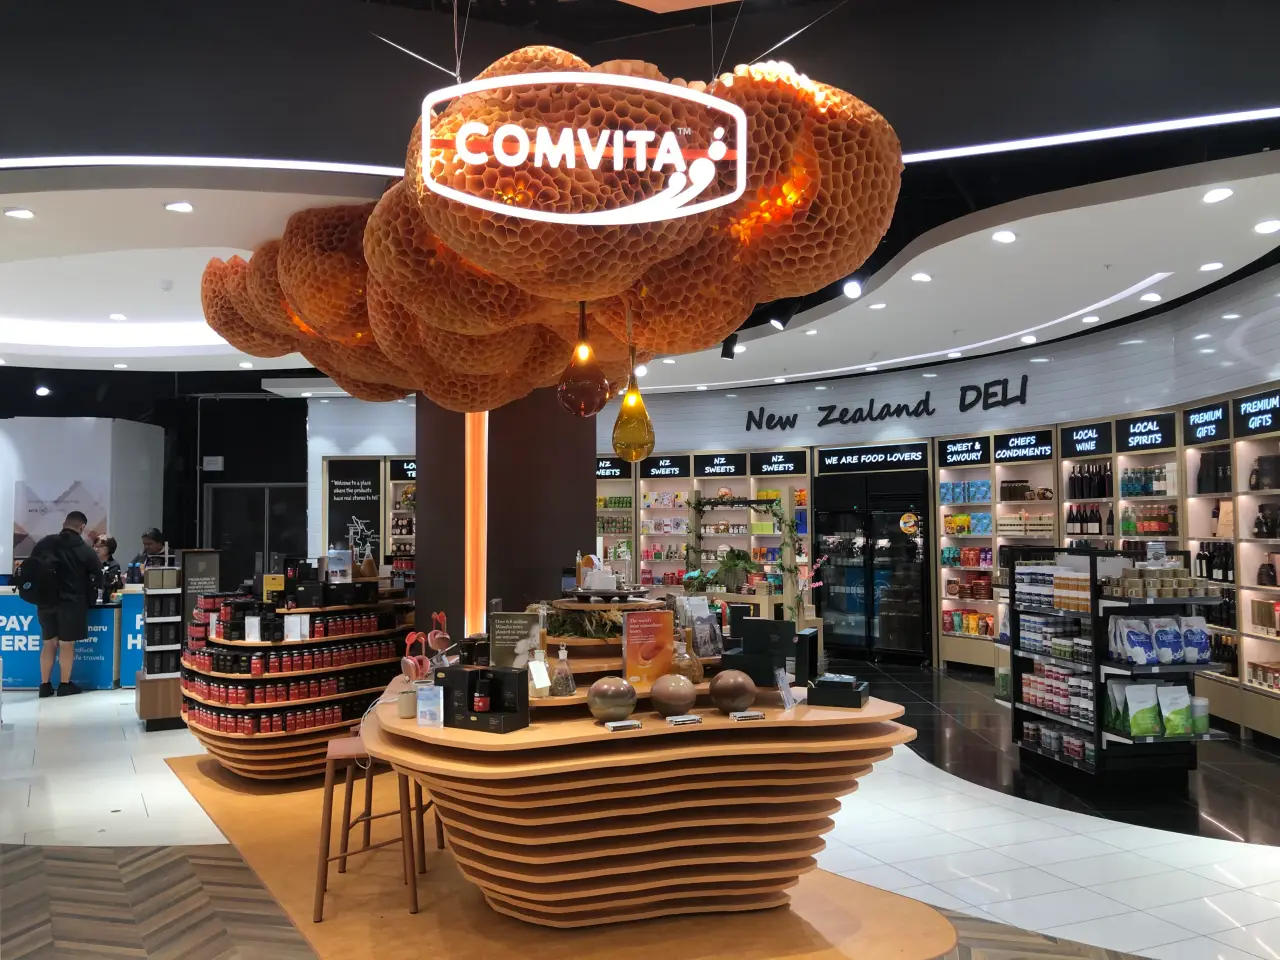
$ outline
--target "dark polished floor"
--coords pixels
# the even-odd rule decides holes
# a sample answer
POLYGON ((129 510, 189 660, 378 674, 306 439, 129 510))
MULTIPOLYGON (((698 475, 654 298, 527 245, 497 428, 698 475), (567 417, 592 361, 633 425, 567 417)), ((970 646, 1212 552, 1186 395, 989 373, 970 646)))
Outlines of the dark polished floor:
POLYGON ((991 673, 952 667, 946 674, 929 668, 881 664, 858 664, 857 674, 870 682, 872 695, 905 705, 904 722, 918 729, 918 738, 910 745, 923 759, 964 779, 1032 801, 1124 822, 1208 837, 1280 845, 1280 742, 1259 737, 1252 744, 1241 743, 1236 729, 1214 723, 1232 739, 1199 744, 1199 768, 1187 774, 1185 782, 1149 781, 1108 785, 1052 761, 1021 764, 1018 748, 1012 743, 1010 709, 995 700, 991 673))

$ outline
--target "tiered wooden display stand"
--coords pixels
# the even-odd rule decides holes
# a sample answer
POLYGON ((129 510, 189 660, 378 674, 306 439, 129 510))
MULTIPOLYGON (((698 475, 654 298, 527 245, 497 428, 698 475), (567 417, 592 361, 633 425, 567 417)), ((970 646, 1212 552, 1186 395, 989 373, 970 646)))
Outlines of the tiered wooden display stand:
MULTIPOLYGON (((293 779, 323 773, 328 740, 349 735, 361 718, 355 716, 336 723, 292 732, 243 734, 214 731, 189 720, 187 725, 195 737, 222 766, 243 777, 266 780, 293 779)), ((278 642, 207 640, 209 645, 244 654, 338 643, 354 643, 393 636, 398 654, 394 657, 343 666, 260 675, 226 674, 198 669, 184 658, 181 669, 218 681, 253 684, 262 682, 285 683, 293 679, 325 677, 400 661, 405 633, 414 628, 411 622, 374 632, 278 642)), ((381 693, 384 687, 374 689, 344 692, 313 699, 262 704, 236 705, 207 702, 189 693, 182 694, 187 700, 235 713, 250 711, 259 714, 290 711, 381 693)), ((399 597, 364 605, 278 610, 280 614, 302 613, 320 615, 349 611, 386 610, 411 602, 399 597)))
POLYGON ((761 721, 736 722, 703 701, 693 710, 704 719, 699 725, 671 726, 653 712, 636 711, 642 729, 612 734, 579 706, 573 713, 538 711, 529 727, 502 736, 452 728, 428 728, 397 718, 394 704, 379 704, 361 729, 369 753, 423 783, 436 802, 452 852, 464 876, 480 888, 492 909, 528 922, 558 928, 581 927, 682 914, 751 911, 786 905, 801 875, 813 869, 842 797, 896 746, 914 739, 915 731, 893 721, 904 712, 901 706, 873 699, 862 709, 812 708, 802 703, 785 712, 776 691, 762 691, 754 707, 766 715, 761 721))

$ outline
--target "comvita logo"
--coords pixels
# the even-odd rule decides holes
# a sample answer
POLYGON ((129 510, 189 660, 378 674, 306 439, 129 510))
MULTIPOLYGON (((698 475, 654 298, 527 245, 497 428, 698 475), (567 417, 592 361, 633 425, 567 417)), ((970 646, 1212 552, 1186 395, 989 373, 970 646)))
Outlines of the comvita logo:
POLYGON ((494 160, 508 168, 574 168, 580 164, 594 171, 656 171, 666 176, 660 193, 613 209, 572 213, 514 205, 459 190, 425 175, 425 185, 431 191, 466 205, 518 218, 576 225, 619 225, 652 222, 691 215, 731 203, 744 193, 746 182, 746 116, 741 107, 716 97, 652 79, 585 72, 550 72, 494 77, 432 91, 423 101, 423 157, 434 159, 451 152, 465 165, 480 166, 494 160), (681 145, 682 129, 604 129, 528 127, 508 122, 491 129, 485 122, 464 119, 453 136, 438 137, 433 126, 436 105, 470 94, 491 90, 557 85, 585 85, 640 90, 698 104, 714 116, 713 140, 704 147, 694 148, 681 145), (700 200, 724 164, 731 164, 733 189, 720 196, 700 200))

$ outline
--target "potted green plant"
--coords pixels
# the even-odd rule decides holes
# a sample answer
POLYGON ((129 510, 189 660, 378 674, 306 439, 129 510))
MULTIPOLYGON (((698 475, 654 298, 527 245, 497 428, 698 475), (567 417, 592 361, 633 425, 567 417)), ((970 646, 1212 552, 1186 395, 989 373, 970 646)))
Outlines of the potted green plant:
POLYGON ((729 593, 740 593, 749 573, 761 571, 761 565, 752 560, 750 555, 747 551, 736 548, 730 548, 718 562, 718 567, 714 576, 715 581, 724 587, 729 593))

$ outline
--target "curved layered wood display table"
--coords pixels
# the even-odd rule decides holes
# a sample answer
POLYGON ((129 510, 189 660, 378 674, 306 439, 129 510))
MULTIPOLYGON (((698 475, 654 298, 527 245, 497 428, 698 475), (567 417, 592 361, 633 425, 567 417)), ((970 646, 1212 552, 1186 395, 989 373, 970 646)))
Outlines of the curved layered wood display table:
POLYGON ((479 887, 493 910, 530 922, 563 929, 682 914, 747 911, 784 906, 800 875, 814 869, 842 795, 850 794, 876 761, 915 737, 915 730, 895 722, 903 707, 872 698, 863 710, 799 706, 785 712, 775 691, 762 691, 754 708, 765 712, 764 720, 736 722, 707 705, 695 707, 702 724, 672 727, 653 712, 636 711, 642 729, 611 734, 580 707, 575 715, 560 710, 555 720, 540 712, 528 728, 503 735, 451 728, 419 728, 415 721, 396 718, 394 704, 378 705, 361 729, 368 751, 424 784, 434 798, 460 872, 479 887))

